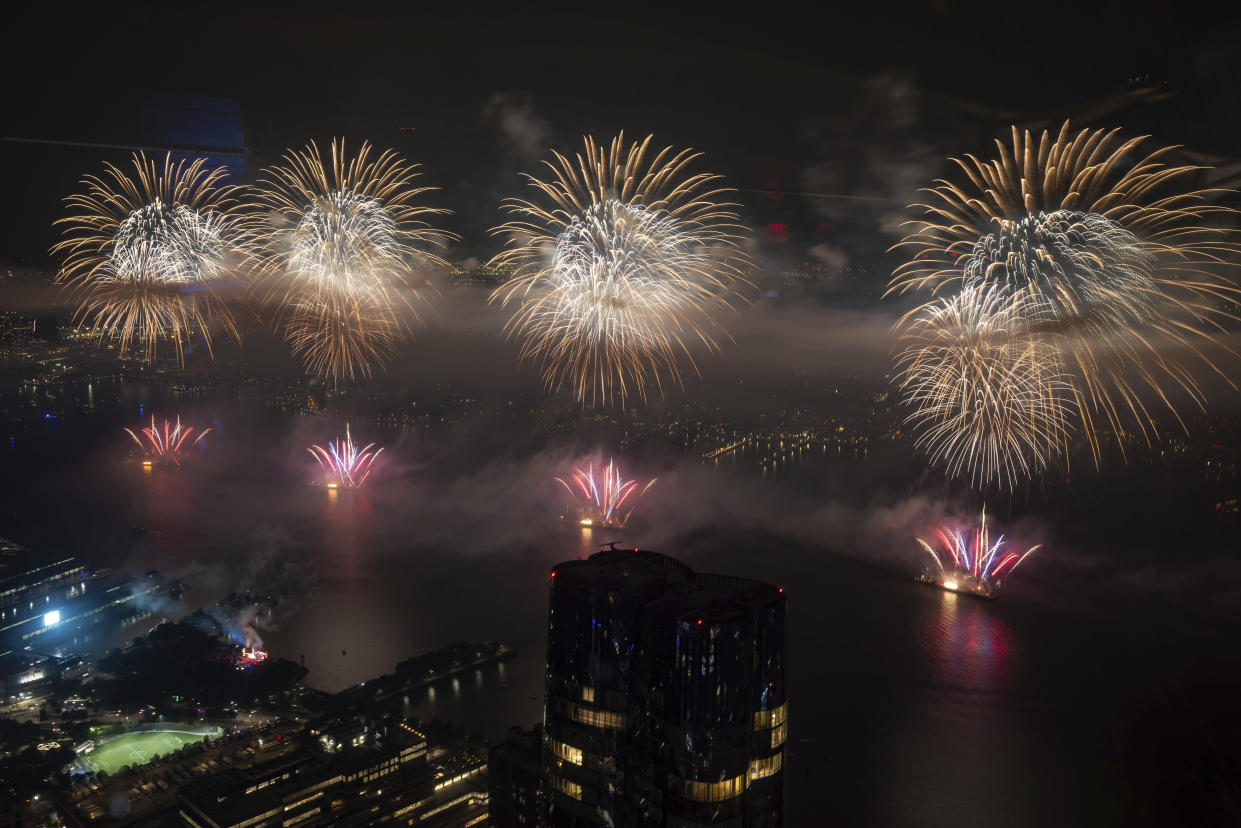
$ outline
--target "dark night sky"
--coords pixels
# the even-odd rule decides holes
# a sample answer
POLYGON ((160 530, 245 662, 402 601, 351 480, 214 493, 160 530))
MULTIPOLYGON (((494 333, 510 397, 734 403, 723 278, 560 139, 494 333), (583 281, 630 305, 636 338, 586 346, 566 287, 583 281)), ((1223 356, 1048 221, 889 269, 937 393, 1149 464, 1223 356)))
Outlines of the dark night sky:
MULTIPOLYGON (((442 202, 456 211, 452 226, 466 238, 461 253, 486 253, 497 200, 521 189, 516 173, 539 157, 505 140, 497 113, 515 107, 529 117, 535 144, 573 148, 584 131, 606 136, 618 129, 705 151, 707 166, 741 189, 820 190, 888 198, 898 209, 921 174, 938 175, 939 169, 890 169, 857 159, 876 146, 898 158, 916 140, 927 158, 975 149, 1011 117, 1049 120, 1073 114, 1078 105, 1124 91, 1136 75, 1164 81, 1178 92, 1149 126, 1139 113, 1113 119, 1210 152, 1236 156, 1241 134, 1241 59, 1237 58, 1238 18, 1185 3, 971 3, 936 0, 899 6, 883 4, 709 6, 412 4, 393 12, 340 3, 318 14, 311 5, 106 5, 79 13, 48 5, 29 19, 4 59, 12 62, 6 137, 127 144, 142 143, 140 108, 152 93, 201 94, 238 100, 252 166, 274 161, 283 147, 339 135, 392 147, 425 165, 428 182, 444 188, 442 202), (982 130, 962 130, 962 119, 985 123, 982 130), (964 119, 959 102, 979 109, 964 119)), ((53 236, 47 225, 77 178, 109 153, 4 142, 7 226, 13 228, 3 259, 38 264, 53 236)), ((874 233, 875 215, 845 219, 835 212, 829 243, 874 233)), ((787 220, 777 213, 750 217, 756 224, 787 220)))

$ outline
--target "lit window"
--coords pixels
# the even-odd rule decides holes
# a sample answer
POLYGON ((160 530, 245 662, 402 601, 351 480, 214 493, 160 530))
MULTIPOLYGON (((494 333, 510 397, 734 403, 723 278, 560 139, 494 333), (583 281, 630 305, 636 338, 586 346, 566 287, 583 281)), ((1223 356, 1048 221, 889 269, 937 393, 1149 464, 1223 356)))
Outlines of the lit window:
POLYGON ((787 718, 787 701, 776 708, 771 710, 754 712, 754 728, 756 731, 774 728, 784 723, 787 718))
POLYGON ((768 777, 778 773, 782 768, 782 751, 772 756, 760 759, 756 759, 751 762, 749 773, 749 778, 751 781, 768 777))
POLYGON ((598 710, 582 706, 566 700, 560 700, 558 705, 571 720, 589 726, 604 729, 623 730, 626 726, 626 718, 625 714, 617 712, 598 710))
POLYGON ((582 789, 581 785, 562 778, 554 774, 549 774, 551 784, 557 790, 577 800, 581 800, 582 794, 582 789))
POLYGON ((624 714, 606 711, 600 711, 578 708, 574 718, 584 724, 603 729, 623 730, 626 726, 626 718, 624 714))
POLYGON ((702 782, 672 778, 672 788, 682 798, 705 803, 721 802, 739 796, 744 792, 747 782, 747 774, 742 774, 733 778, 714 783, 702 782))
POLYGON ((558 757, 563 760, 579 766, 583 765, 583 754, 582 750, 571 745, 565 744, 547 735, 546 741, 550 750, 558 757))

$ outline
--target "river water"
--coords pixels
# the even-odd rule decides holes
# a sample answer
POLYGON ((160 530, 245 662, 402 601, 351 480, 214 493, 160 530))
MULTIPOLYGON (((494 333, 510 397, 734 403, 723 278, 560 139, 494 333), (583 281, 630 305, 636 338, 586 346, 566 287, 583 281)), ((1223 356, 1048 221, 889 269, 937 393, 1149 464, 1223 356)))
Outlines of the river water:
MULTIPOLYGON (((784 586, 789 597, 789 796, 791 825, 966 826, 1241 825, 1241 713, 1241 652, 1232 627, 1218 629, 1134 607, 1072 608, 1015 589, 992 603, 915 584, 900 569, 789 535, 740 517, 666 532, 637 528, 623 539, 673 555, 696 568, 759 578, 784 586)), ((91 563, 137 572, 156 567, 193 585, 185 600, 190 608, 238 589, 269 590, 280 597, 269 628, 259 630, 273 655, 306 661, 310 684, 332 691, 390 670, 400 660, 456 641, 498 639, 517 647, 517 657, 427 689, 410 700, 412 714, 455 721, 497 739, 511 724, 531 725, 540 718, 548 572, 558 561, 586 554, 605 538, 556 524, 556 491, 549 474, 574 452, 505 457, 459 477, 441 468, 452 454, 406 435, 387 433, 389 464, 364 491, 331 493, 306 484, 316 474, 306 444, 333 436, 334 423, 288 417, 241 402, 183 404, 216 429, 182 468, 144 470, 130 462, 122 425, 146 414, 161 392, 139 386, 91 391, 102 398, 87 414, 59 413, 55 423, 30 424, 37 399, 19 400, 24 419, 5 455, 3 534, 38 549, 74 552, 91 563)), ((674 473, 654 490, 669 498, 679 484, 674 473)), ((700 485, 703 478, 686 468, 679 486, 700 485)))

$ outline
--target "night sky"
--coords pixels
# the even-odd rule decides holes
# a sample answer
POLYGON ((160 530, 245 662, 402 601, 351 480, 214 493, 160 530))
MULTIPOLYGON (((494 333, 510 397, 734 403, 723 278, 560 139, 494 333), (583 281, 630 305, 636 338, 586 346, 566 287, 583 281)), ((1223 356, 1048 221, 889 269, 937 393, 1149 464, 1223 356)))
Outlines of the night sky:
POLYGON ((41 264, 55 235, 48 224, 79 175, 126 153, 10 141, 14 138, 152 147, 151 101, 159 95, 218 97, 239 104, 250 177, 289 146, 340 136, 391 147, 424 165, 427 181, 444 189, 439 202, 453 209, 461 258, 495 252, 485 230, 496 223, 498 200, 521 190, 517 171, 532 169, 548 147, 575 148, 583 133, 608 136, 618 130, 704 151, 703 168, 722 173, 739 189, 755 226, 788 223, 793 259, 824 242, 874 266, 890 237, 875 230, 934 174, 947 154, 981 150, 1012 121, 1040 128, 1071 115, 1083 126, 1113 123, 1222 157, 1236 157, 1241 124, 1240 16, 1183 3, 977 4, 944 0, 892 8, 886 4, 706 6, 540 6, 453 4, 379 12, 348 8, 112 4, 69 15, 49 6, 31 14, 11 50, 4 153, 9 262, 41 264), (756 190, 870 198, 870 203, 761 193, 756 190))

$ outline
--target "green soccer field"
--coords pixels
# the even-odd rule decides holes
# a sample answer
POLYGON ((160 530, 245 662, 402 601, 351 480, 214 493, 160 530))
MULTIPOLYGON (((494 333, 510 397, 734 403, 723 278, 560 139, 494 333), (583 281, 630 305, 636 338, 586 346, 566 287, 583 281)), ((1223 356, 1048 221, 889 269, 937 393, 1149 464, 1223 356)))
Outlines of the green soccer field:
POLYGON ((186 745, 198 743, 204 739, 204 735, 182 732, 141 732, 126 734, 106 742, 80 758, 81 763, 97 772, 101 770, 113 774, 126 765, 136 766, 144 764, 159 756, 172 752, 186 745))

